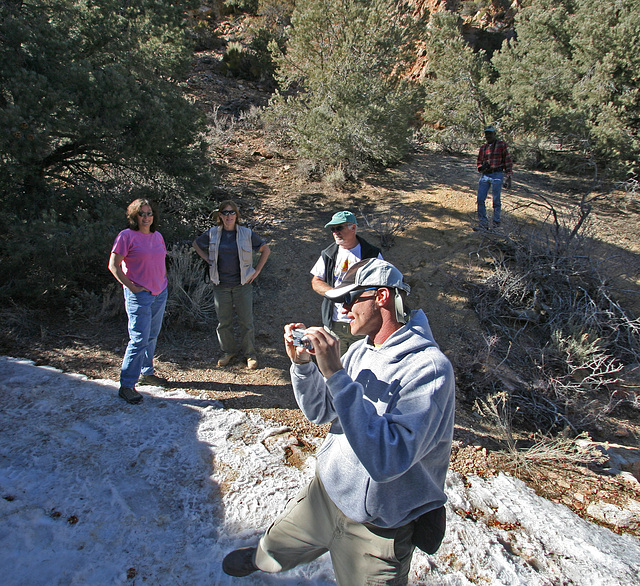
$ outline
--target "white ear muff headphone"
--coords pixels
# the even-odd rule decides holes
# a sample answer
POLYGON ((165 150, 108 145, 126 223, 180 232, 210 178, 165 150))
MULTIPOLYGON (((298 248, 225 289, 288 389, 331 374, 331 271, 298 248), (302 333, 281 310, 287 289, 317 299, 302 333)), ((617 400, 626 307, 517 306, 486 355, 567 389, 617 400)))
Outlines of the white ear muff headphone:
POLYGON ((395 294, 395 298, 394 300, 395 304, 395 308, 396 318, 399 323, 405 324, 407 321, 406 314, 405 314, 403 301, 399 290, 394 288, 395 294))

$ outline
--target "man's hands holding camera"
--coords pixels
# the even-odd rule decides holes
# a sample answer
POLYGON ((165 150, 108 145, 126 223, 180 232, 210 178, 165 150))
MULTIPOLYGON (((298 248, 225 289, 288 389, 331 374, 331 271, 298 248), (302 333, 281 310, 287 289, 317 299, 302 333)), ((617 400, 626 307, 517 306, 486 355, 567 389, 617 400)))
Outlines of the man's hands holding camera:
POLYGON ((285 349, 289 357, 293 363, 300 364, 308 363, 311 359, 310 351, 314 351, 310 339, 308 344, 304 346, 301 342, 300 332, 305 332, 306 328, 303 323, 293 323, 285 325, 284 330, 285 349))
POLYGON ((480 166, 479 171, 482 175, 483 174, 487 173, 490 169, 491 168, 489 163, 490 162, 486 161, 480 166))
POLYGON ((307 364, 311 359, 311 355, 315 356, 318 367, 325 378, 329 378, 333 374, 343 368, 340 358, 340 342, 328 329, 321 327, 314 327, 308 328, 302 323, 292 323, 286 325, 284 329, 285 351, 294 364, 307 364))

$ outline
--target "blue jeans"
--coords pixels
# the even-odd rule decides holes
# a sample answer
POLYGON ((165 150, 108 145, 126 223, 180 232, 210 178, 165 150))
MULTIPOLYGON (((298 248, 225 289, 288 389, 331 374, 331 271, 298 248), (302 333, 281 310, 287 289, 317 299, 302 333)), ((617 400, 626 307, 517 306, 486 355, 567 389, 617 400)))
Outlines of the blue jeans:
POLYGON ((256 357, 255 342, 255 335, 253 317, 253 287, 251 283, 234 287, 223 287, 214 285, 214 304, 218 320, 217 335, 221 350, 226 354, 236 354, 238 351, 233 332, 233 312, 235 308, 240 329, 241 341, 241 349, 247 359, 256 357))
POLYGON ((479 224, 483 226, 488 226, 488 221, 485 203, 490 187, 492 191, 493 205, 493 223, 500 223, 501 219, 501 192, 503 181, 504 172, 495 172, 487 175, 483 174, 480 178, 478 187, 477 202, 477 211, 479 224))
POLYGON ((120 382, 122 386, 133 388, 141 374, 145 375, 154 374, 153 359, 158 336, 161 328, 168 294, 167 288, 156 296, 145 290, 135 293, 131 292, 127 287, 123 287, 125 302, 125 307, 128 317, 129 342, 126 350, 121 369, 120 382))

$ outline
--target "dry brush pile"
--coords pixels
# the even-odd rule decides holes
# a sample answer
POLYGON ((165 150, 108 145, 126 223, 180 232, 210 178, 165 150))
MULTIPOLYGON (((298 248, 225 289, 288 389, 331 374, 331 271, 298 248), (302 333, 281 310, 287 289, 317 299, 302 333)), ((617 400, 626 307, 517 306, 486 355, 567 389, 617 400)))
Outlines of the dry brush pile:
POLYGON ((640 399, 636 388, 627 383, 627 376, 640 365, 640 320, 629 315, 616 299, 607 275, 603 275, 588 252, 586 233, 593 200, 583 197, 569 217, 563 218, 546 199, 540 198, 548 213, 546 220, 534 227, 520 226, 506 234, 488 234, 478 249, 478 258, 484 259, 485 277, 481 282, 466 282, 465 287, 485 330, 483 346, 462 374, 470 384, 472 396, 484 415, 491 411, 502 427, 513 424, 532 433, 550 436, 562 432, 574 436, 597 427, 598 422, 623 405, 636 410, 640 408, 640 399))

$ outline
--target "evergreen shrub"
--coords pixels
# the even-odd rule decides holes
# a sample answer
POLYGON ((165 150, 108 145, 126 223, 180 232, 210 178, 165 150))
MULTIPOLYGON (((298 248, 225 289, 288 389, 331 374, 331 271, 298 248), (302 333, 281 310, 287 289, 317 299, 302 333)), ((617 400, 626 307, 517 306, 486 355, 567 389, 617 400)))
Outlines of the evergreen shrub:
POLYGON ((268 126, 286 134, 302 157, 314 160, 323 165, 341 165, 345 170, 352 169, 356 171, 376 165, 390 165, 400 160, 407 151, 417 108, 416 90, 403 76, 407 56, 415 51, 416 22, 402 6, 383 0, 342 1, 338 0, 307 0, 297 3, 293 15, 286 51, 278 51, 276 58, 280 91, 275 94, 265 115, 268 126))

